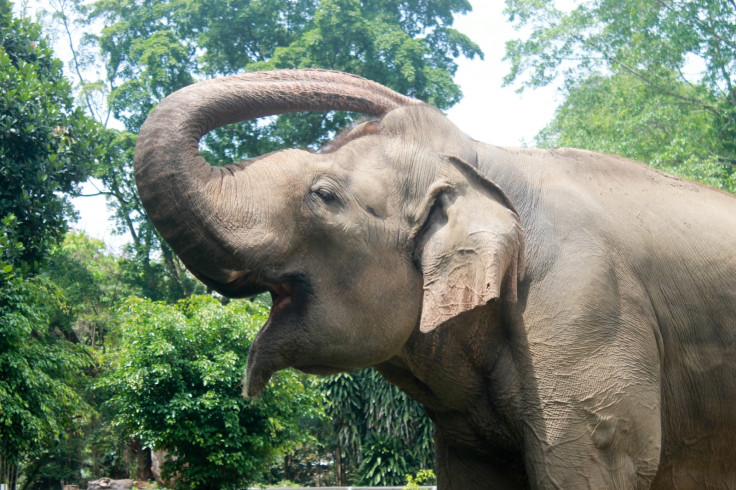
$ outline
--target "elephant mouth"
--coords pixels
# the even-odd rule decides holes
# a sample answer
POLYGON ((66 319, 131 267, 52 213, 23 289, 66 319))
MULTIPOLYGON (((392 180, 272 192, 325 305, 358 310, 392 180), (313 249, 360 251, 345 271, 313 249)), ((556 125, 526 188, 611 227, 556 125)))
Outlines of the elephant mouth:
POLYGON ((267 328, 274 324, 294 324, 303 315, 313 295, 313 289, 310 282, 303 274, 295 273, 269 278, 259 277, 257 282, 252 282, 243 288, 250 292, 256 291, 256 294, 269 293, 271 298, 271 307, 268 319, 261 329, 267 328))
POLYGON ((281 283, 270 286, 269 290, 272 300, 272 304, 270 318, 273 318, 293 304, 294 294, 294 287, 288 283, 281 283))
POLYGON ((274 278, 267 277, 260 273, 248 270, 230 273, 237 278, 224 283, 212 279, 197 271, 192 271, 194 275, 220 293, 227 297, 234 298, 240 298, 253 297, 268 292, 272 300, 272 314, 281 312, 294 304, 296 298, 304 299, 311 291, 310 283, 303 274, 289 274, 274 278))
POLYGON ((273 301, 268 319, 260 329, 250 349, 244 387, 245 396, 252 397, 258 395, 265 387, 268 381, 275 372, 290 366, 300 369, 295 360, 301 356, 296 352, 303 348, 302 344, 294 345, 294 332, 298 331, 300 322, 310 299, 313 294, 309 283, 303 275, 290 275, 269 281, 261 279, 243 286, 247 291, 260 293, 269 292, 273 301))
POLYGON ((305 343, 294 342, 295 334, 304 328, 303 321, 309 307, 315 297, 314 287, 305 274, 299 273, 287 273, 269 277, 262 273, 248 270, 232 273, 237 278, 224 284, 213 284, 214 289, 226 296, 236 298, 251 297, 264 293, 269 293, 272 301, 269 317, 261 327, 251 347, 243 392, 248 397, 257 396, 265 387, 274 372, 287 367, 292 367, 309 374, 328 375, 346 371, 344 367, 315 363, 312 355, 305 355, 305 343))

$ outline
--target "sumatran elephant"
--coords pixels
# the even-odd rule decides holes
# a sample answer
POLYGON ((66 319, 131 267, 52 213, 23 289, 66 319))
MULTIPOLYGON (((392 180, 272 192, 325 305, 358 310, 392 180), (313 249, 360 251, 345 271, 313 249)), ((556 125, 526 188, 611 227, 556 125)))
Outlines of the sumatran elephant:
POLYGON ((736 199, 728 194, 675 178, 633 161, 583 150, 503 148, 470 140, 435 108, 358 77, 319 69, 247 73, 203 82, 182 89, 161 101, 140 130, 135 157, 135 175, 142 202, 158 230, 194 275, 223 295, 239 298, 269 291, 273 299, 271 314, 250 349, 244 395, 257 396, 274 372, 291 366, 308 373, 327 374, 371 366, 423 405, 435 424, 436 464, 439 489, 526 488, 733 488, 736 484, 736 199), (198 152, 198 142, 207 132, 227 124, 274 114, 343 109, 376 116, 351 128, 319 152, 289 149, 223 167, 210 167, 198 152))

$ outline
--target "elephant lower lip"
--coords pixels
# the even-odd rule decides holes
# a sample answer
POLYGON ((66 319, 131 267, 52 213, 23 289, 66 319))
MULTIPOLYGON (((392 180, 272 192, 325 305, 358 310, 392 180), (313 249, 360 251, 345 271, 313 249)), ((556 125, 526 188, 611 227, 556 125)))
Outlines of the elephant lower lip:
POLYGON ((297 369, 308 374, 323 375, 330 375, 339 373, 347 371, 345 370, 347 369, 328 366, 312 365, 307 366, 296 366, 297 369))

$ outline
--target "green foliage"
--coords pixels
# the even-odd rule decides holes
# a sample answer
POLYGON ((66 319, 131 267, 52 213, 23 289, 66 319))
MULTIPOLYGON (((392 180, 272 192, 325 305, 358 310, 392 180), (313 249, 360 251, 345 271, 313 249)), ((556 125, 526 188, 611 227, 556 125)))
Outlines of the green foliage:
POLYGON ((24 247, 18 254, 16 266, 24 262, 29 269, 37 269, 48 250, 62 238, 67 229, 66 220, 71 214, 69 203, 63 194, 74 193, 78 183, 86 179, 93 169, 100 148, 95 142, 96 126, 81 110, 74 108, 70 85, 62 75, 62 67, 40 32, 40 27, 26 19, 13 18, 9 0, 0 0, 0 123, 0 219, 13 214, 23 226, 15 227, 13 235, 6 238, 12 243, 22 242, 24 247))
POLYGON ((300 425, 300 420, 309 415, 319 416, 319 396, 310 386, 311 381, 291 371, 278 373, 261 399, 254 401, 244 399, 241 394, 241 377, 245 369, 248 349, 267 313, 264 307, 245 301, 234 301, 225 306, 209 296, 195 296, 172 305, 129 297, 121 306, 117 314, 122 336, 120 347, 106 354, 108 372, 100 383, 100 390, 107 394, 121 424, 150 447, 167 449, 174 458, 165 464, 165 473, 177 476, 176 485, 181 488, 238 488, 258 479, 275 459, 309 437, 300 425))
POLYGON ((70 372, 69 378, 75 381, 70 385, 86 408, 85 416, 74 419, 73 437, 57 439, 46 444, 32 457, 26 457, 22 465, 24 488, 41 490, 56 486, 59 480, 84 486, 86 478, 130 474, 134 479, 135 451, 136 442, 112 423, 115 415, 98 392, 93 387, 99 372, 99 353, 116 344, 116 331, 112 323, 112 309, 119 298, 130 294, 131 290, 121 278, 120 260, 107 252, 103 243, 80 233, 69 233, 62 244, 53 249, 42 271, 44 277, 53 277, 55 290, 59 293, 62 309, 56 316, 66 325, 64 336, 74 342, 91 346, 86 352, 91 356, 83 374, 70 372))
POLYGON ((121 283, 118 263, 114 257, 105 253, 105 246, 103 242, 93 239, 82 233, 75 232, 67 234, 62 244, 54 249, 50 255, 50 259, 45 271, 65 293, 70 312, 74 319, 74 330, 79 340, 93 347, 104 344, 105 330, 113 303, 118 298, 129 292, 121 283))
MULTIPOLYGON (((209 77, 249 70, 277 68, 319 67, 348 71, 383 83, 403 93, 427 100, 441 108, 446 108, 459 101, 460 91, 451 79, 457 68, 454 59, 461 55, 472 57, 481 54, 479 48, 465 36, 451 28, 454 14, 469 11, 471 5, 465 0, 378 2, 360 2, 356 0, 274 0, 255 2, 236 0, 201 0, 190 2, 170 1, 151 3, 145 0, 97 0, 91 14, 106 21, 99 42, 106 56, 108 75, 115 88, 110 95, 114 114, 135 132, 157 101, 177 89, 192 82, 196 73, 209 77)), ((274 143, 291 146, 295 144, 308 145, 316 142, 315 131, 304 128, 295 137, 274 143)), ((325 125, 316 134, 325 138, 325 125)))
POLYGON ((17 240, 18 232, 18 224, 17 219, 14 214, 9 214, 0 221, 0 285, 3 280, 12 279, 19 272, 24 272, 18 268, 22 268, 24 264, 21 258, 25 248, 22 242, 17 240))
MULTIPOLYGON (((72 324, 73 312, 62 289, 38 273, 49 253, 66 231, 70 207, 64 194, 75 193, 77 184, 88 176, 95 164, 100 148, 96 143, 96 125, 73 106, 70 84, 63 78, 60 60, 55 59, 38 26, 27 19, 13 18, 10 1, 0 0, 0 166, 0 322, 0 462, 0 466, 19 468, 23 485, 30 488, 39 478, 54 448, 73 445, 80 433, 79 429, 94 413, 80 392, 93 363, 89 350, 77 343, 72 324)), ((68 475, 59 469, 56 481, 68 475)))
POLYGON ((433 470, 429 469, 417 471, 416 476, 410 474, 406 475, 406 480, 407 484, 404 488, 404 490, 408 490, 418 488, 423 485, 436 485, 436 476, 433 470))
MULTIPOLYGON (((568 95, 556 112, 555 117, 537 137, 539 146, 565 146, 583 148, 625 156, 681 176, 736 193, 736 176, 731 166, 719 163, 718 148, 723 146, 719 134, 719 124, 711 112, 688 105, 673 102, 671 97, 658 91, 631 74, 625 72, 609 76, 595 75, 568 87, 568 95)), ((678 89, 683 96, 698 97, 699 88, 680 83, 678 89)))
POLYGON ((568 99, 560 109, 552 125, 539 136, 542 143, 563 144, 615 152, 646 161, 673 172, 733 191, 736 154, 736 41, 733 2, 729 0, 703 1, 674 0, 658 2, 639 0, 590 0, 578 3, 569 11, 558 10, 553 3, 530 0, 507 0, 506 14, 520 27, 526 27, 527 38, 507 42, 507 58, 513 66, 505 82, 521 81, 522 86, 543 86, 561 76, 565 79, 568 99), (576 129, 578 123, 591 126, 576 129))
POLYGON ((348 71, 380 82, 400 92, 429 102, 441 108, 448 108, 460 99, 460 90, 451 80, 457 68, 454 59, 461 54, 471 58, 480 54, 479 48, 465 36, 451 28, 454 13, 470 11, 470 5, 467 1, 421 2, 361 2, 357 0, 323 0, 317 4, 313 17, 306 22, 304 30, 288 44, 277 47, 269 61, 255 63, 250 69, 322 67, 348 71))
POLYGON ((88 416, 89 408, 77 391, 77 384, 93 361, 83 346, 69 341, 70 331, 68 311, 61 291, 44 277, 23 280, 17 277, 5 282, 0 289, 0 452, 5 460, 16 464, 34 459, 44 453, 45 448, 73 435, 78 422, 88 416))
POLYGON ((338 444, 344 451, 344 459, 356 462, 360 465, 352 470, 347 462, 343 471, 347 474, 351 473, 357 485, 401 485, 404 481, 405 475, 433 465, 433 428, 431 422, 419 404, 384 379, 377 371, 371 369, 337 375, 322 381, 323 389, 328 400, 327 411, 335 428, 338 444))
POLYGON ((363 459, 358 470, 358 477, 361 484, 373 486, 394 485, 403 481, 403 477, 409 470, 407 458, 409 456, 403 449, 400 439, 375 437, 363 444, 362 452, 363 459))
POLYGON ((528 27, 526 39, 517 39, 507 43, 507 57, 512 63, 512 70, 506 78, 508 83, 528 74, 524 84, 534 86, 545 85, 562 73, 566 79, 581 79, 601 68, 619 67, 643 76, 650 75, 652 83, 657 82, 660 68, 668 72, 683 69, 688 62, 696 58, 702 62, 704 68, 701 79, 703 85, 718 93, 724 94, 724 89, 733 88, 723 84, 733 71, 736 58, 736 46, 734 38, 733 6, 729 0, 701 1, 688 0, 653 2, 642 0, 589 0, 578 2, 568 11, 557 9, 554 2, 540 2, 536 0, 506 0, 506 15, 519 27, 528 27))

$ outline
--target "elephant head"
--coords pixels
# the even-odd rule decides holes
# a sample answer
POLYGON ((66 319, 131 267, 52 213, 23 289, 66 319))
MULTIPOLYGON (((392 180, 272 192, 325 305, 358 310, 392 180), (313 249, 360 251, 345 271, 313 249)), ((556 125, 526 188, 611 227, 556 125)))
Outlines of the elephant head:
POLYGON ((220 293, 238 298, 270 290, 273 300, 272 313, 250 349, 245 394, 256 395, 275 371, 291 366, 312 373, 330 373, 374 365, 395 356, 414 332, 429 332, 456 315, 500 297, 514 299, 522 252, 522 233, 516 213, 501 189, 477 173, 475 143, 463 135, 436 109, 356 76, 319 70, 294 70, 245 74, 198 83, 174 93, 160 103, 140 130, 135 159, 135 173, 141 199, 156 227, 193 274, 220 293), (198 140, 211 129, 230 123, 274 114, 320 110, 348 110, 381 117, 355 126, 321 151, 285 150, 224 167, 212 167, 199 155, 198 140))

